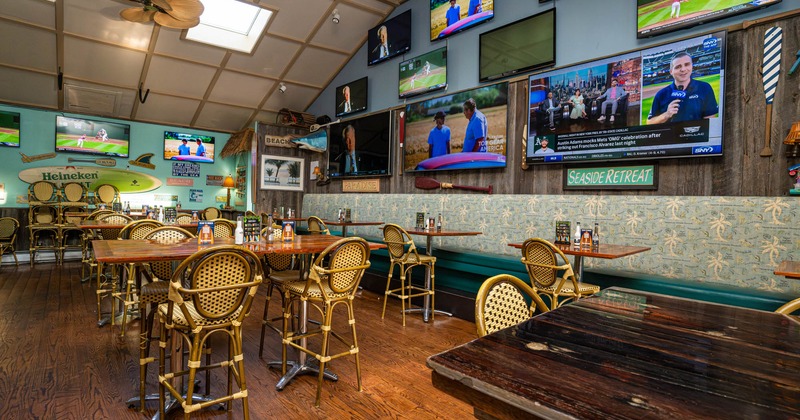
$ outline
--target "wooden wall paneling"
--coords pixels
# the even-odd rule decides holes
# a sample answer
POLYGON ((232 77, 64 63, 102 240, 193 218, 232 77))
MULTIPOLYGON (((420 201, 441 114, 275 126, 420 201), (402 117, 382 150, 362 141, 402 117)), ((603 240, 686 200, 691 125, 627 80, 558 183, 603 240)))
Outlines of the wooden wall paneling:
MULTIPOLYGON (((303 191, 307 191, 310 183, 308 175, 309 159, 297 148, 284 148, 266 145, 263 140, 265 134, 280 136, 292 134, 302 135, 307 133, 307 130, 298 127, 282 126, 258 123, 256 133, 259 151, 253 181, 260 185, 262 171, 261 162, 261 156, 265 154, 292 157, 303 157, 305 161, 304 167, 306 183, 303 191)), ((255 209, 256 213, 265 212, 270 212, 275 208, 285 207, 295 209, 298 215, 303 216, 302 209, 303 192, 295 191, 269 190, 262 190, 258 187, 255 209)))

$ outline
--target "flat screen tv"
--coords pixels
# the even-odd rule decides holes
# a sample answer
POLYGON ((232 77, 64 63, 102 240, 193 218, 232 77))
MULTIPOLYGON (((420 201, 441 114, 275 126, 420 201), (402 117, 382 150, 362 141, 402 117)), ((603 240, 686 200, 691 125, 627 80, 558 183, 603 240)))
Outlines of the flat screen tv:
POLYGON ((368 32, 368 64, 369 66, 379 63, 406 52, 411 48, 411 10, 409 10, 381 23, 368 32))
POLYGON ((488 21, 492 19, 494 14, 494 6, 495 0, 457 0, 454 2, 447 0, 430 0, 430 40, 444 39, 454 34, 488 21))
POLYGON ((447 87, 447 47, 443 47, 438 49, 418 56, 400 63, 399 68, 399 98, 405 98, 426 93, 447 87))
POLYGON ((5 111, 0 111, 0 146, 16 147, 20 147, 20 114, 15 112, 5 111))
POLYGON ((723 152, 723 134, 726 33, 722 31, 693 37, 657 46, 534 75, 529 78, 529 112, 526 160, 530 163, 553 163, 718 156, 723 152))
POLYGON ((404 172, 495 168, 506 167, 508 95, 508 84, 504 82, 468 90, 407 105, 404 118, 404 172), (468 120, 465 110, 472 111, 468 120))
POLYGON ((68 152, 117 157, 129 157, 130 125, 80 118, 67 117, 58 115, 56 119, 56 132, 55 151, 60 152, 68 152))
POLYGON ((169 131, 164 131, 164 160, 185 161, 207 163, 213 163, 215 159, 215 148, 214 150, 215 137, 203 135, 184 133, 169 131))
POLYGON ((368 87, 368 77, 353 81, 337 87, 335 91, 336 105, 336 117, 345 116, 354 113, 363 111, 367 109, 368 87))
POLYGON ((712 0, 637 0, 637 38, 644 38, 663 34, 691 27, 712 21, 764 8, 781 2, 781 0, 728 0, 724 1, 712 0))
POLYGON ((371 177, 391 175, 391 132, 391 114, 389 110, 345 121, 329 126, 329 139, 328 170, 330 178, 357 177, 371 177))
POLYGON ((556 21, 556 8, 549 10, 492 30, 481 34, 479 42, 479 77, 481 82, 494 80, 537 69, 555 65, 556 21))

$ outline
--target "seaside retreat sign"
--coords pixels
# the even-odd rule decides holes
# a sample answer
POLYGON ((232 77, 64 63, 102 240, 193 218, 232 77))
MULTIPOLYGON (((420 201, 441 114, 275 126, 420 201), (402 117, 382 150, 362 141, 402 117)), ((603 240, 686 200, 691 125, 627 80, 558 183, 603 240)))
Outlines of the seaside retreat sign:
POLYGON ((654 163, 644 165, 634 165, 599 167, 587 167, 565 168, 564 173, 564 189, 657 189, 657 167, 654 163))

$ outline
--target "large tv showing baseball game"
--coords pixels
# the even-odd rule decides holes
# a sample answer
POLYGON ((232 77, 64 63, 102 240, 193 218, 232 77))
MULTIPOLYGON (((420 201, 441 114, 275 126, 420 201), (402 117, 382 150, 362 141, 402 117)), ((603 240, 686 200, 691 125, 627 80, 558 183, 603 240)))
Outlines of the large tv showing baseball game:
POLYGON ((379 24, 368 31, 368 48, 367 52, 369 66, 379 63, 406 52, 411 49, 411 9, 379 24))
POLYGON ((508 96, 508 83, 502 83, 481 87, 406 105, 404 120, 404 172, 494 168, 506 167, 508 96))
POLYGON ((215 159, 215 137, 210 136, 169 131, 164 131, 164 160, 184 161, 206 163, 214 163, 215 159))
POLYGON ((336 116, 339 117, 366 110, 368 98, 368 77, 362 78, 337 87, 335 91, 336 107, 336 116))
POLYGON ((399 98, 405 98, 418 95, 445 88, 447 85, 447 46, 435 50, 399 63, 399 98))
POLYGON ((454 34, 488 21, 492 19, 494 15, 494 6, 495 0, 430 0, 430 41, 446 38, 454 34))
POLYGON ((781 0, 676 0, 637 0, 637 38, 644 38, 663 34, 744 13, 749 12, 773 5, 781 2, 781 0))
POLYGON ((331 178, 373 177, 391 175, 392 125, 390 110, 344 121, 329 126, 328 173, 331 178))
POLYGON ((480 34, 479 47, 479 77, 481 82, 494 80, 554 65, 556 61, 556 8, 546 11, 480 34))
POLYGON ((66 152, 117 157, 129 157, 130 125, 89 119, 68 117, 56 115, 56 128, 55 151, 60 152, 66 152))
POLYGON ((20 113, 7 111, 0 111, 0 146, 16 147, 20 147, 20 113))
POLYGON ((527 163, 555 163, 717 156, 723 154, 723 135, 726 33, 722 31, 688 38, 644 49, 533 75, 529 79, 529 113, 526 157, 527 163))

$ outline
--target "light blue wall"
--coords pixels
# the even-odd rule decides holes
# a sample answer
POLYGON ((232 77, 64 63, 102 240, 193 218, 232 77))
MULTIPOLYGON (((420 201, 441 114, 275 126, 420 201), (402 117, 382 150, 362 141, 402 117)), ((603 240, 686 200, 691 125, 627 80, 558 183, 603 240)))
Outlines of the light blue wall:
MULTIPOLYGON (((430 51, 446 44, 448 48, 448 92, 455 92, 478 86, 478 50, 479 34, 489 30, 546 10, 556 5, 557 11, 557 66, 563 66, 692 35, 709 32, 746 20, 751 20, 800 8, 800 0, 784 0, 779 4, 765 9, 661 36, 642 40, 636 40, 636 0, 559 0, 541 4, 535 0, 495 0, 495 16, 492 21, 453 36, 444 41, 429 42, 429 0, 410 0, 397 8, 390 18, 412 8, 412 47, 409 52, 372 67, 366 65, 366 46, 363 46, 310 107, 307 112, 317 115, 335 116, 335 87, 368 75, 369 91, 368 108, 366 112, 373 112, 406 104, 397 98, 398 80, 398 66, 401 61, 430 51)), ((411 98, 411 102, 445 94, 440 90, 427 96, 411 98)), ((347 16, 342 16, 342 22, 346 23, 347 16)))
MULTIPOLYGON (((55 123, 56 115, 83 117, 95 120, 117 122, 131 125, 129 158, 115 158, 118 169, 126 169, 154 176, 162 181, 162 186, 150 192, 135 194, 123 194, 123 200, 129 200, 133 203, 168 205, 170 203, 153 201, 153 194, 164 194, 177 195, 184 209, 201 209, 212 206, 219 207, 219 203, 215 203, 215 196, 223 196, 227 193, 222 187, 206 186, 206 175, 226 175, 235 173, 235 158, 221 159, 219 155, 230 136, 229 134, 170 126, 124 121, 107 118, 69 114, 37 109, 0 105, 0 110, 19 112, 21 117, 21 144, 20 148, 0 147, 0 183, 4 184, 8 196, 5 204, 0 204, 0 207, 23 207, 27 205, 16 203, 16 196, 26 196, 28 184, 19 179, 18 175, 21 170, 38 167, 72 165, 89 166, 96 166, 91 163, 69 163, 67 158, 90 159, 105 157, 70 153, 57 153, 56 158, 26 163, 22 162, 20 154, 33 155, 55 152, 55 123), (170 162, 163 159, 163 137, 166 130, 214 136, 216 160, 214 164, 200 164, 200 177, 193 177, 194 187, 166 186, 166 177, 172 177, 170 162), (145 153, 154 153, 151 162, 157 167, 153 170, 127 164, 128 160, 132 160, 145 153), (201 203, 189 202, 190 189, 201 189, 205 192, 201 203)), ((234 204, 234 195, 230 204, 234 204)))

